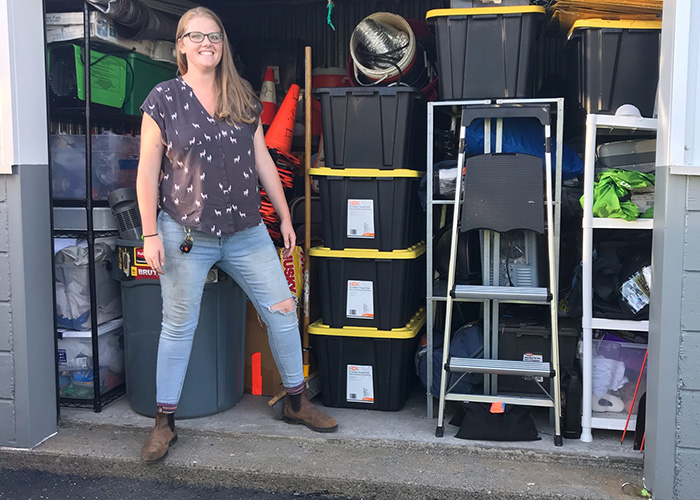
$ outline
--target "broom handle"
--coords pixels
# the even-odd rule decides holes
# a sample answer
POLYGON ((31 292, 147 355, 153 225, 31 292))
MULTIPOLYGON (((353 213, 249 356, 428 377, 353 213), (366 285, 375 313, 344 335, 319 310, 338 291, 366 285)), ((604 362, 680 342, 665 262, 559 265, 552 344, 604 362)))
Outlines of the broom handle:
POLYGON ((305 228, 304 251, 305 266, 304 277, 304 310, 302 339, 304 374, 306 378, 309 374, 309 335, 308 330, 310 318, 309 302, 310 294, 310 263, 309 252, 311 244, 311 189, 309 172, 311 165, 311 118, 312 108, 311 95, 312 85, 311 54, 311 46, 305 46, 305 121, 304 185, 305 199, 305 228))
POLYGON ((633 397, 632 403, 631 403, 626 422, 625 423, 623 432, 621 440, 621 445, 624 441, 625 435, 627 431, 628 426, 634 406, 636 399, 641 380, 647 360, 648 352, 648 348, 647 348, 638 378, 633 397))

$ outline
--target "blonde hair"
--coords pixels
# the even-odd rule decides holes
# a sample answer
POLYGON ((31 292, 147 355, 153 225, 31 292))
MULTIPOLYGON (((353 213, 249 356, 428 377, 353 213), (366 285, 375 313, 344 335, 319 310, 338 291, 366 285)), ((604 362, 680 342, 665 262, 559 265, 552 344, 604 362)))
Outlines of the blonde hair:
MULTIPOLYGON (((227 35, 220 18, 211 10, 205 7, 195 7, 184 13, 180 19, 177 27, 176 40, 180 39, 186 32, 187 26, 191 19, 198 17, 208 17, 215 22, 223 34, 222 51, 222 58, 216 69, 217 102, 215 112, 215 117, 232 125, 236 123, 245 123, 249 124, 257 122, 261 105, 250 84, 238 74, 233 59, 227 35)), ((187 73, 188 67, 186 55, 177 50, 177 60, 179 72, 183 75, 187 73)))

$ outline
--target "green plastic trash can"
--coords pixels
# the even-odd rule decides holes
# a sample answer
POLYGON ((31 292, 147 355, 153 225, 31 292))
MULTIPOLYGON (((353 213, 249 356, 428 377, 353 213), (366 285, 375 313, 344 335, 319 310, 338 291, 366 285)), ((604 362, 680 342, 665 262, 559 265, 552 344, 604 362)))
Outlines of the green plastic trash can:
MULTIPOLYGON (((242 398, 244 387, 244 358, 246 303, 246 295, 233 279, 222 271, 212 267, 204 289, 198 327, 195 333, 191 356, 177 412, 178 418, 194 418, 218 413, 234 406, 242 398)), ((154 416, 156 412, 156 358, 162 318, 162 300, 158 276, 145 262, 140 241, 117 240, 117 253, 118 265, 113 267, 120 277, 123 309, 124 347, 127 397, 133 410, 145 416, 154 416)))

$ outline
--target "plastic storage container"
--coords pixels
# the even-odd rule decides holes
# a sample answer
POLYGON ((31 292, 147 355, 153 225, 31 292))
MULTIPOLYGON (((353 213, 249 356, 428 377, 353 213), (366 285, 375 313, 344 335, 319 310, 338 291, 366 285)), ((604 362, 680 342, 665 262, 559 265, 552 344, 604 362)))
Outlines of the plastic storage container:
MULTIPOLYGON (((83 48, 77 45, 70 44, 56 47, 49 47, 48 55, 49 88, 51 99, 59 104, 69 105, 78 100, 85 100, 84 60, 85 56, 83 48)), ((122 108, 126 95, 126 68, 127 64, 124 58, 91 50, 91 102, 115 108, 122 108)))
POLYGON ((425 243, 423 242, 407 249, 388 252, 361 249, 331 250, 326 247, 318 247, 310 249, 310 255, 316 258, 314 263, 319 273, 319 293, 321 297, 321 314, 324 323, 333 328, 341 328, 346 326, 376 328, 380 330, 389 330, 405 326, 418 309, 425 299, 425 243))
MULTIPOLYGON (((121 187, 135 187, 140 144, 140 137, 104 133, 92 136, 92 167, 93 199, 106 200, 111 191, 121 187)), ((50 162, 52 171, 53 197, 63 199, 82 199, 86 198, 85 183, 85 136, 81 134, 60 134, 49 136, 50 154, 50 162)))
MULTIPOLYGON (((54 263, 57 323, 59 327, 74 330, 90 331, 91 327, 90 291, 88 261, 89 257, 88 248, 71 245, 59 250, 54 257, 54 263)), ((105 242, 95 242, 95 265, 96 303, 97 321, 98 325, 116 318, 122 315, 122 306, 119 285, 110 275, 112 264, 113 248, 105 242)))
MULTIPOLYGON (((134 51, 151 56, 154 52, 154 40, 142 40, 126 39, 117 35, 117 30, 112 18, 96 10, 92 10, 89 14, 89 32, 91 40, 102 45, 107 44, 118 50, 134 51)), ((45 17, 46 31, 46 44, 54 44, 58 42, 74 41, 80 44, 84 39, 84 12, 80 11, 70 12, 47 13, 45 17)))
POLYGON ((536 63, 541 27, 545 17, 545 8, 537 6, 508 6, 459 9, 439 9, 427 11, 426 20, 433 25, 436 34, 437 46, 440 99, 524 98, 534 97, 537 83, 536 63))
POLYGON ((572 103, 586 113, 613 114, 622 104, 632 104, 638 108, 642 116, 649 117, 653 116, 658 80, 661 21, 654 21, 585 19, 574 22, 570 31, 566 48, 567 74, 568 84, 575 94, 567 98, 567 103, 572 103))
POLYGON ((422 170, 426 162, 426 104, 420 89, 408 87, 374 87, 368 88, 339 87, 314 89, 314 94, 321 101, 325 163, 326 167, 335 168, 407 169, 422 170))
POLYGON ((639 171, 645 173, 654 173, 655 169, 656 153, 656 139, 635 139, 630 140, 610 142, 602 144, 597 148, 597 158, 596 173, 601 170, 614 168, 619 169, 639 171))
MULTIPOLYGON (((244 385, 246 295, 238 285, 225 273, 212 269, 204 289, 198 326, 195 335, 188 368, 177 413, 180 418, 198 417, 221 412, 235 405, 242 398, 244 385)), ((117 240, 118 257, 124 315, 124 333, 127 397, 133 410, 143 415, 154 416, 156 411, 156 391, 155 381, 157 348, 161 329, 162 309, 161 291, 157 274, 145 262, 140 242, 117 240)))
POLYGON ((309 333, 319 362, 322 390, 322 401, 325 406, 396 411, 403 407, 415 383, 416 378, 413 360, 417 344, 418 334, 425 323, 425 313, 422 309, 402 328, 386 331, 369 328, 347 328, 334 329, 318 321, 309 326, 309 333))
MULTIPOLYGON (((499 339, 499 359, 520 361, 527 360, 542 361, 547 362, 551 361, 551 331, 549 327, 527 324, 502 324, 499 339)), ((577 345, 579 337, 579 331, 574 328, 559 325, 559 340, 560 370, 575 367, 575 358, 577 345)), ((503 376, 498 379, 499 391, 526 393, 541 393, 539 386, 533 381, 524 377, 508 376, 503 376)), ((544 385, 548 388, 550 382, 546 381, 544 385)))
POLYGON ((323 218, 323 240, 325 245, 334 250, 342 250, 346 248, 363 248, 389 251, 408 248, 422 239, 425 235, 424 217, 418 198, 418 188, 422 173, 414 170, 346 169, 314 168, 309 172, 319 180, 320 196, 323 218))
POLYGON ((629 412, 629 407, 633 405, 633 414, 637 413, 639 399, 646 389, 646 370, 643 372, 636 400, 633 399, 636 386, 642 366, 647 348, 646 344, 619 341, 617 337, 606 335, 605 339, 593 341, 593 389, 592 408, 593 412, 618 413, 625 414, 629 412))
MULTIPOLYGON (((91 332, 59 329, 57 342, 59 387, 59 397, 79 399, 92 399, 94 395, 94 369, 91 332)), ((103 394, 123 383, 125 375, 124 364, 123 330, 121 317, 102 324, 98 327, 98 338, 100 381, 99 394, 103 394)))
POLYGON ((177 73, 177 65, 162 61, 157 61, 136 52, 131 52, 126 55, 127 67, 127 81, 130 85, 127 89, 126 97, 122 109, 125 114, 132 115, 141 115, 140 107, 150 92, 156 84, 174 78, 177 73))

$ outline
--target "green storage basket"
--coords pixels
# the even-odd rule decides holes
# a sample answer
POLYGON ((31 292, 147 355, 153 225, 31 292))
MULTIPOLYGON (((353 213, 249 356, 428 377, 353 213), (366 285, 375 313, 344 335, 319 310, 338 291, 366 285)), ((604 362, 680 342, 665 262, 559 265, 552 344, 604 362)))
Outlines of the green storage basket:
POLYGON ((127 95, 122 109, 125 114, 132 115, 141 115, 140 107, 150 92, 156 84, 174 78, 177 73, 177 66, 167 62, 157 61, 136 52, 131 52, 126 55, 127 65, 127 95))
MULTIPOLYGON (((60 100, 85 100, 85 84, 84 51, 82 47, 72 44, 49 48, 48 55, 49 63, 49 86, 53 98, 60 100)), ((90 58, 91 62, 91 102, 120 109, 124 103, 126 92, 126 61, 121 57, 91 50, 90 58)))

